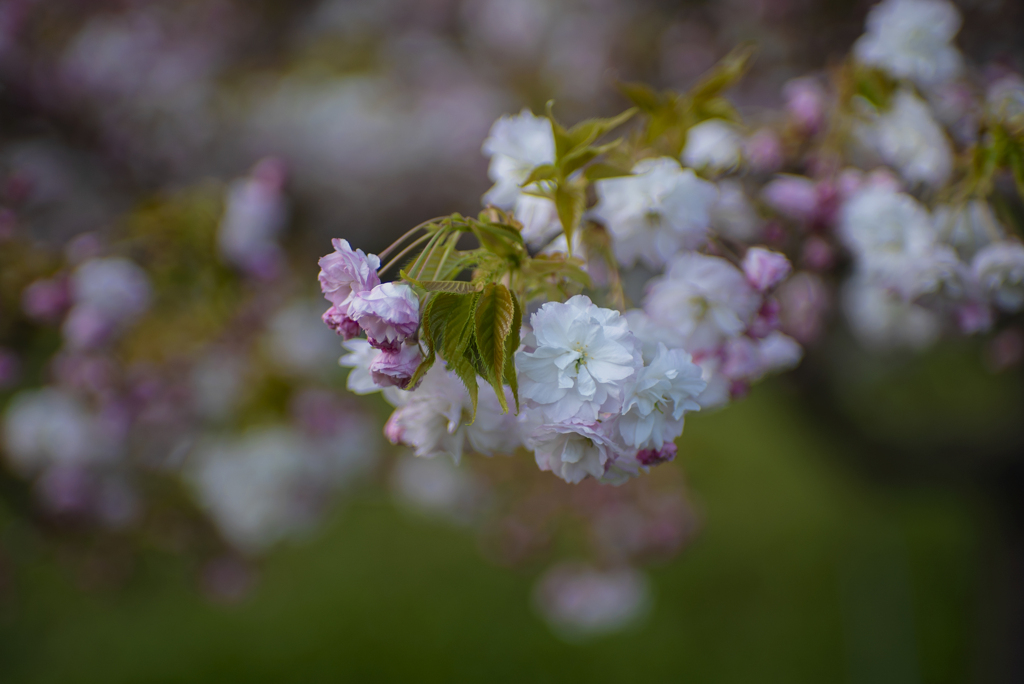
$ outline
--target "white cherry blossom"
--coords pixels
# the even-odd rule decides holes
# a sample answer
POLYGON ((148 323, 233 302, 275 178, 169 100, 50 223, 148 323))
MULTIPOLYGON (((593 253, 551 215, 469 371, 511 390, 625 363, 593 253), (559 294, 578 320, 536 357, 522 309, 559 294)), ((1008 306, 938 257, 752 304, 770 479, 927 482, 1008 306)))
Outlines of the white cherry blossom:
POLYGON ((905 180, 912 184, 923 184, 933 187, 941 187, 950 179, 953 167, 953 150, 948 137, 934 117, 927 103, 907 89, 900 89, 895 95, 889 109, 879 112, 868 110, 868 123, 857 129, 857 134, 862 143, 875 150, 884 161, 897 169, 905 180))
POLYGON ((896 78, 909 79, 924 87, 935 86, 955 77, 962 68, 962 57, 952 42, 960 27, 961 17, 953 4, 944 0, 885 0, 870 10, 866 23, 866 32, 855 44, 853 50, 855 56, 861 63, 883 69, 896 78))
POLYGON ((683 169, 673 158, 643 159, 632 168, 633 175, 599 181, 595 185, 598 201, 593 211, 594 217, 604 223, 614 238, 613 248, 618 261, 630 267, 639 259, 652 268, 661 268, 669 258, 684 249, 696 249, 705 243, 710 221, 709 212, 717 197, 715 185, 698 177, 691 169, 683 169))
POLYGON ((537 185, 522 186, 535 166, 554 162, 554 138, 551 122, 545 117, 535 116, 525 107, 518 115, 501 117, 493 126, 483 145, 483 153, 490 157, 489 176, 495 184, 483 197, 483 202, 507 210, 511 210, 523 225, 523 237, 531 246, 539 247, 561 230, 557 212, 553 201, 528 193, 539 190, 537 185))
POLYGON ((621 406, 625 387, 642 365, 639 343, 629 330, 626 320, 617 312, 595 306, 587 296, 576 295, 564 303, 548 302, 532 315, 530 322, 536 342, 535 350, 517 352, 515 362, 520 374, 519 384, 521 396, 543 411, 548 419, 555 422, 571 420, 595 421, 601 412, 617 412, 621 406))
POLYGON ((869 187, 856 193, 843 207, 839 228, 839 236, 857 259, 857 267, 872 283, 893 289, 909 300, 922 294, 936 291, 945 284, 953 285, 958 277, 959 261, 951 248, 937 244, 933 222, 926 209, 911 196, 882 187, 869 187))
POLYGON ((638 449, 654 447, 660 449, 666 441, 672 441, 682 433, 685 412, 701 410, 695 399, 708 385, 702 378, 702 371, 692 360, 691 355, 681 349, 667 349, 664 344, 659 344, 657 354, 653 360, 641 370, 623 405, 623 414, 618 421, 620 433, 627 444, 638 449))
POLYGON ((605 428, 598 422, 582 423, 565 422, 544 424, 534 430, 527 440, 527 447, 534 451, 537 464, 541 470, 550 471, 560 478, 572 484, 577 484, 588 476, 599 479, 604 476, 606 465, 620 450, 605 428))
POLYGON ((687 140, 682 155, 682 160, 685 165, 697 169, 705 169, 713 173, 728 171, 734 169, 740 165, 742 158, 742 136, 734 125, 722 119, 710 119, 693 126, 687 133, 687 140))
POLYGON ((1017 242, 1004 241, 990 244, 976 254, 971 266, 973 276, 983 289, 990 294, 995 305, 1004 311, 1015 312, 1024 308, 1024 245, 1017 242))
POLYGON ((725 340, 742 334, 761 305, 761 298, 748 283, 746 277, 740 270, 724 259, 695 253, 687 253, 674 260, 665 275, 651 281, 644 305, 645 312, 659 324, 673 329, 682 339, 682 346, 690 352, 713 348, 725 340))
POLYGON ((432 458, 441 455, 449 455, 455 463, 459 463, 468 443, 473 450, 483 455, 510 454, 521 445, 516 417, 511 413, 503 413, 497 398, 490 392, 480 392, 475 419, 469 394, 460 379, 453 373, 445 370, 439 360, 425 376, 417 391, 401 393, 398 406, 385 427, 385 434, 392 443, 401 443, 413 448, 417 457, 432 458))

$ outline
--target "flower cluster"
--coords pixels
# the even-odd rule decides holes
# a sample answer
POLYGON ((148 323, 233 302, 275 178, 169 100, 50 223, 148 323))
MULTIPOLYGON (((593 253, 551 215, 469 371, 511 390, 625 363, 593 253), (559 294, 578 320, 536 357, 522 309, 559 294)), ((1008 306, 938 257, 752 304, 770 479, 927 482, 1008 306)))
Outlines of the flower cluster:
POLYGON ((1021 82, 1002 79, 982 104, 957 90, 965 65, 953 42, 960 25, 959 13, 946 0, 885 0, 868 15, 867 30, 833 84, 813 75, 791 81, 784 89, 785 113, 756 126, 747 125, 721 93, 744 72, 750 52, 734 51, 687 93, 660 93, 640 84, 624 84, 622 91, 636 106, 615 118, 586 120, 567 129, 552 115, 524 111, 497 120, 483 145, 493 186, 483 197, 486 209, 477 220, 455 215, 418 226, 425 233, 399 254, 411 259, 394 283, 378 283, 379 260, 336 240, 335 253, 321 260, 322 291, 333 305, 323 319, 347 340, 350 389, 361 393, 383 389, 396 409, 385 430, 391 442, 409 444, 419 456, 510 453, 520 447, 532 451, 539 468, 574 484, 588 478, 617 484, 675 455, 686 412, 726 405, 768 374, 794 368, 818 336, 835 290, 854 333, 868 345, 926 345, 951 326, 967 334, 987 332, 1024 307, 1024 246, 1006 226, 1014 217, 991 203, 1002 173, 1024 187, 1024 127, 1020 119, 1021 82), (455 241, 466 233, 477 237, 479 249, 460 252, 455 241), (630 125, 630 135, 608 140, 607 134, 630 125), (479 398, 481 382, 495 391, 479 398))
MULTIPOLYGON (((377 284, 380 261, 335 239, 335 253, 321 259, 320 287, 332 304, 323 320, 346 340, 341 364, 350 367, 349 389, 360 394, 382 390, 396 409, 384 431, 392 442, 410 445, 418 456, 449 455, 458 462, 467 447, 483 455, 511 454, 521 446, 533 452, 538 467, 574 484, 586 478, 617 484, 675 456, 687 412, 723 405, 766 374, 794 366, 803 354, 798 342, 780 331, 779 303, 773 294, 793 269, 784 254, 754 246, 733 262, 716 245, 712 216, 720 195, 717 186, 683 163, 698 154, 689 147, 680 157, 649 157, 626 169, 607 163, 580 166, 571 155, 592 159, 609 147, 587 147, 602 132, 621 122, 601 121, 589 124, 594 130, 563 129, 552 119, 525 112, 498 120, 484 144, 494 185, 483 200, 503 213, 489 209, 466 228, 480 239, 474 281, 421 281, 428 263, 435 275, 451 269, 436 250, 446 240, 439 225, 417 242, 429 240, 399 284, 377 284), (551 288, 577 260, 570 252, 582 253, 585 285, 593 289, 599 276, 619 281, 619 269, 646 269, 649 278, 642 307, 623 312, 599 306, 589 296, 551 288), (515 336, 522 344, 507 351, 515 360, 497 374, 476 366, 474 359, 487 356, 489 331, 481 328, 484 298, 495 286, 511 300, 510 316, 521 308, 534 309, 515 336), (589 210, 579 211, 585 184, 592 183, 598 201, 589 210), (477 400, 478 383, 495 385, 496 393, 477 400), (484 269, 500 256, 507 261, 495 274, 484 269), (504 285, 484 285, 499 279, 520 285, 514 293, 504 285), (447 369, 429 366, 436 352, 446 361, 447 369), (468 366, 446 354, 462 355, 469 347, 468 366), (577 150, 560 156, 555 150, 576 144, 577 150), (604 262, 597 241, 606 235, 604 262), (477 319, 463 334, 464 317, 477 319), (567 220, 565 204, 579 214, 567 220), (416 311, 423 312, 417 340, 416 311), (453 311, 435 326, 440 311, 453 311), (351 339, 361 328, 367 340, 351 339), (507 411, 514 400, 518 414, 507 411)), ((729 167, 705 159, 698 169, 729 167)))
POLYGON ((294 282, 274 235, 285 217, 280 163, 265 159, 246 176, 225 186, 222 217, 206 210, 221 198, 206 190, 185 192, 125 216, 127 236, 121 239, 89 232, 68 241, 61 254, 18 233, 4 241, 0 266, 12 288, 0 327, 6 345, 0 348, 0 445, 6 465, 29 487, 24 514, 73 522, 82 529, 113 531, 127 540, 139 532, 161 539, 151 521, 163 515, 196 542, 181 550, 201 557, 218 553, 209 563, 247 564, 235 555, 254 556, 314 526, 341 490, 372 467, 381 441, 362 410, 329 389, 322 369, 335 355, 333 335, 321 325, 319 306, 305 296, 281 296, 294 282), (270 404, 259 396, 269 382, 281 393, 270 404), (35 350, 16 346, 20 340, 44 340, 35 350), (260 427, 250 427, 253 413, 259 416, 260 427), (223 540, 209 539, 216 529, 223 540), (197 323, 222 319, 219 325, 197 323))

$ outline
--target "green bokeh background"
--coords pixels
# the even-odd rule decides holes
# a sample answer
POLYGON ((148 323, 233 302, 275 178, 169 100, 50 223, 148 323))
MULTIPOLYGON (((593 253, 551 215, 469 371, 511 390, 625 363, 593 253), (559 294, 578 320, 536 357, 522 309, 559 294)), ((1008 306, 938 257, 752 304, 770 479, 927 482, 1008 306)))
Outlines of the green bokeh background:
POLYGON ((958 682, 970 678, 983 541, 993 523, 971 494, 924 486, 895 488, 869 483, 846 465, 856 459, 838 439, 816 427, 787 388, 769 383, 726 411, 690 419, 677 466, 685 468, 704 527, 687 551, 669 564, 650 571, 656 603, 646 621, 627 632, 573 645, 558 640, 534 613, 529 599, 536 572, 495 567, 483 560, 470 533, 398 511, 385 491, 372 491, 347 504, 316 538, 278 551, 266 561, 254 594, 240 605, 214 605, 203 598, 180 560, 153 553, 136 569, 126 588, 83 592, 56 563, 44 560, 19 570, 1 612, 0 681, 7 683, 250 682, 737 682, 958 682))

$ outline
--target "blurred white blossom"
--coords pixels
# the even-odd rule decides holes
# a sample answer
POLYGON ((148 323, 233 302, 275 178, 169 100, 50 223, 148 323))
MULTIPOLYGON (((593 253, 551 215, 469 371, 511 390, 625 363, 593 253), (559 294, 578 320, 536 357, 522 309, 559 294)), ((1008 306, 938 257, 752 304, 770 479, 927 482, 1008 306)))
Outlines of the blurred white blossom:
POLYGON ((870 10, 866 24, 866 33, 855 43, 853 51, 858 60, 864 64, 881 68, 897 78, 912 80, 922 87, 934 86, 955 77, 962 68, 962 57, 952 42, 961 25, 961 17, 955 6, 945 0, 884 0, 870 10))

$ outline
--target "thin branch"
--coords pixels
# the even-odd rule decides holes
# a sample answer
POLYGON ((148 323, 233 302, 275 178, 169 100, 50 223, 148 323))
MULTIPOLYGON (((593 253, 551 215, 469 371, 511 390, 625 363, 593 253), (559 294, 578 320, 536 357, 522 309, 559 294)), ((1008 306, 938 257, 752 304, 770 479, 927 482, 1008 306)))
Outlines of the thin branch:
POLYGON ((422 236, 403 250, 397 255, 387 264, 377 271, 379 276, 391 268, 395 263, 399 261, 411 251, 424 242, 436 236, 436 232, 435 234, 427 234, 422 236))
POLYGON ((434 218, 419 224, 408 231, 386 248, 377 255, 382 260, 391 252, 418 230, 422 229, 433 223, 443 219, 445 217, 436 217, 434 218))

